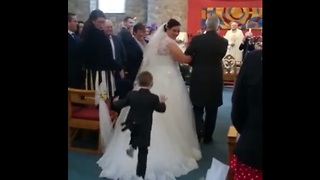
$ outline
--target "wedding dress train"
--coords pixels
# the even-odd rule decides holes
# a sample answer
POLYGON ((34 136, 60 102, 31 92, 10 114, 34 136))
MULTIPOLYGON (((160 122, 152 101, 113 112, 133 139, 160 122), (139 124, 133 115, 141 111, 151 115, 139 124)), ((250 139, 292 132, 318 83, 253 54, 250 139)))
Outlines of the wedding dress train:
MULTIPOLYGON (((153 122, 151 136, 151 144, 149 148, 149 152, 147 161, 146 180, 174 180, 179 176, 184 175, 198 167, 197 161, 201 159, 201 153, 196 134, 194 116, 188 92, 179 69, 178 63, 173 60, 169 54, 166 45, 173 40, 168 37, 165 33, 158 32, 159 41, 158 46, 154 50, 156 43, 150 42, 155 39, 156 33, 148 44, 140 71, 148 71, 152 73, 153 77, 153 85, 151 92, 157 94, 165 94, 169 99, 166 101, 167 109, 165 113, 159 113, 155 112, 153 116, 153 122)), ((130 107, 126 107, 121 112, 115 126, 114 133, 103 155, 97 163, 103 169, 99 177, 106 177, 110 179, 130 180, 135 178, 137 162, 137 152, 136 150, 133 158, 127 157, 126 152, 130 137, 130 131, 121 132, 121 123, 125 120, 130 107)), ((136 85, 133 89, 140 89, 136 85)))

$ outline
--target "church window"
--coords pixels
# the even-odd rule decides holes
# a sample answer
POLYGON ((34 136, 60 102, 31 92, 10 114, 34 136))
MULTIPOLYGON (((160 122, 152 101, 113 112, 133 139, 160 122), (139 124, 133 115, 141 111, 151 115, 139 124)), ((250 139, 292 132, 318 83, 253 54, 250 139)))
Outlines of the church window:
POLYGON ((125 1, 127 0, 98 0, 98 9, 99 9, 105 13, 125 13, 125 1))

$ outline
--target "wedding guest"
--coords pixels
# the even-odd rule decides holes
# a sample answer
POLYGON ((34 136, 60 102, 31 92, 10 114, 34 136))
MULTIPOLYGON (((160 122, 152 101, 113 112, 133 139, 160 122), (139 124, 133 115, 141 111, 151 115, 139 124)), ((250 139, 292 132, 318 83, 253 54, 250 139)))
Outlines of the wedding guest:
POLYGON ((99 10, 95 10, 91 12, 88 20, 85 22, 83 30, 81 34, 83 40, 81 53, 84 60, 84 67, 86 71, 85 89, 95 90, 97 85, 99 85, 102 81, 108 90, 107 94, 111 99, 114 93, 114 89, 112 89, 110 72, 114 72, 119 74, 123 79, 124 75, 124 72, 119 64, 114 60, 112 52, 112 47, 109 39, 107 39, 102 29, 106 19, 105 14, 99 10))
POLYGON ((153 24, 147 26, 146 29, 145 38, 144 38, 147 43, 149 42, 151 37, 152 37, 152 35, 157 29, 157 27, 155 23, 151 23, 153 24))
POLYGON ((255 49, 253 35, 250 31, 249 31, 245 33, 245 37, 239 47, 239 50, 242 50, 243 56, 243 60, 245 56, 248 52, 255 50, 253 49, 255 49))
POLYGON ((72 13, 68 13, 68 87, 81 89, 82 87, 83 89, 83 81, 84 75, 82 69, 82 62, 80 58, 79 53, 80 43, 81 43, 80 39, 75 33, 78 24, 76 15, 72 13))
MULTIPOLYGON (((144 41, 145 27, 142 23, 137 23, 133 28, 133 37, 130 38, 128 37, 127 41, 123 41, 125 47, 127 60, 126 67, 126 71, 128 72, 126 77, 131 81, 133 87, 134 82, 138 73, 143 58, 143 54, 145 47, 147 43, 144 41)), ((124 40, 123 37, 122 40, 124 40)))
POLYGON ((150 92, 150 89, 153 85, 153 77, 151 73, 147 71, 143 71, 138 76, 138 83, 141 88, 138 90, 129 92, 125 99, 114 102, 114 107, 120 109, 121 109, 127 106, 131 106, 126 121, 121 125, 125 126, 123 130, 124 131, 128 129, 131 131, 131 136, 129 144, 129 147, 126 152, 128 156, 133 157, 134 150, 138 149, 138 160, 137 164, 136 175, 144 179, 146 171, 147 166, 147 162, 148 148, 150 145, 150 139, 153 120, 153 112, 156 111, 162 113, 166 112, 166 106, 165 102, 167 98, 162 95, 158 96, 150 92))
POLYGON ((146 43, 148 43, 150 39, 150 29, 151 28, 147 27, 145 29, 145 34, 144 39, 146 43))
MULTIPOLYGON (((136 44, 135 40, 130 32, 134 25, 134 21, 132 17, 128 16, 127 17, 126 16, 121 24, 122 27, 121 28, 117 35, 119 36, 125 48, 126 54, 126 55, 128 62, 131 61, 130 56, 134 51, 135 50, 131 50, 132 48, 132 44, 136 44)), ((124 68, 126 72, 127 74, 127 66, 126 64, 124 68)))
POLYGON ((80 36, 81 32, 82 34, 83 25, 84 27, 84 22, 82 21, 78 21, 77 30, 75 32, 76 35, 80 36))
POLYGON ((230 165, 231 172, 234 172, 234 180, 246 180, 251 179, 258 180, 262 180, 262 49, 247 53, 239 72, 232 97, 232 110, 231 114, 232 122, 234 126, 240 135, 234 150, 234 155, 231 160, 230 165))
MULTIPOLYGON (((124 68, 126 67, 127 60, 126 58, 126 54, 124 46, 121 40, 118 36, 113 34, 113 24, 110 20, 106 20, 104 26, 103 25, 103 30, 107 38, 110 42, 112 47, 112 52, 114 60, 118 63, 124 68)), ((125 98, 128 92, 132 89, 130 81, 125 78, 120 78, 122 77, 118 74, 114 74, 115 85, 116 89, 115 96, 119 96, 119 100, 125 98)))

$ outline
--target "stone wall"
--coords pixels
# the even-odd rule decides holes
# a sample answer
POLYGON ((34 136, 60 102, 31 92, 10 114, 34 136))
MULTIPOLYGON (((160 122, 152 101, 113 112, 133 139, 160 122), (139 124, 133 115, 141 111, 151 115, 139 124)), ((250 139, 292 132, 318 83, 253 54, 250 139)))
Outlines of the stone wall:
MULTIPOLYGON (((157 23, 159 26, 169 20, 167 19, 173 18, 177 19, 182 25, 182 31, 186 31, 187 4, 188 0, 126 0, 125 9, 126 13, 106 13, 107 18, 111 20, 114 24, 115 28, 122 22, 125 16, 129 16, 136 17, 138 22, 147 23, 157 23)), ((90 13, 95 7, 97 0, 68 0, 68 11, 77 14, 79 20, 83 21, 87 20, 90 13)))
POLYGON ((186 27, 187 7, 187 0, 148 0, 148 13, 147 15, 148 23, 152 23, 155 22, 158 26, 162 24, 167 22, 170 18, 173 18, 177 20, 181 23, 181 27, 182 27, 181 31, 186 31, 186 27))
POLYGON ((87 20, 88 17, 91 11, 90 6, 90 0, 68 0, 68 12, 71 12, 77 14, 78 19, 83 21, 87 20))

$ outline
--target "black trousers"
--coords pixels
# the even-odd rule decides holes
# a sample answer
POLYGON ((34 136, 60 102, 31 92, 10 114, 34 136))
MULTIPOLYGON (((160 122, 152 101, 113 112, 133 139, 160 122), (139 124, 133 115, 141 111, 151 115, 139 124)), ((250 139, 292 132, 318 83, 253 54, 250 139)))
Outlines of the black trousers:
POLYGON ((125 98, 129 91, 131 91, 133 88, 133 84, 130 80, 126 79, 121 79, 119 78, 115 80, 116 87, 116 91, 115 96, 119 96, 119 99, 121 99, 125 98))
POLYGON ((144 180, 147 166, 147 164, 148 148, 149 147, 138 147, 138 160, 137 165, 136 174, 138 177, 142 177, 144 180))
POLYGON ((215 129, 217 116, 218 108, 219 107, 207 107, 193 106, 194 114, 195 114, 196 126, 197 134, 199 139, 203 137, 204 139, 208 139, 212 138, 213 133, 215 129), (204 111, 206 112, 205 116, 205 120, 203 120, 204 111))
POLYGON ((138 143, 139 139, 141 142, 141 133, 140 135, 141 130, 141 126, 137 125, 132 125, 130 129, 131 131, 131 138, 129 143, 134 149, 138 149, 138 159, 136 171, 136 175, 139 177, 145 178, 145 176, 147 165, 148 147, 149 146, 141 146, 139 142, 138 143))

